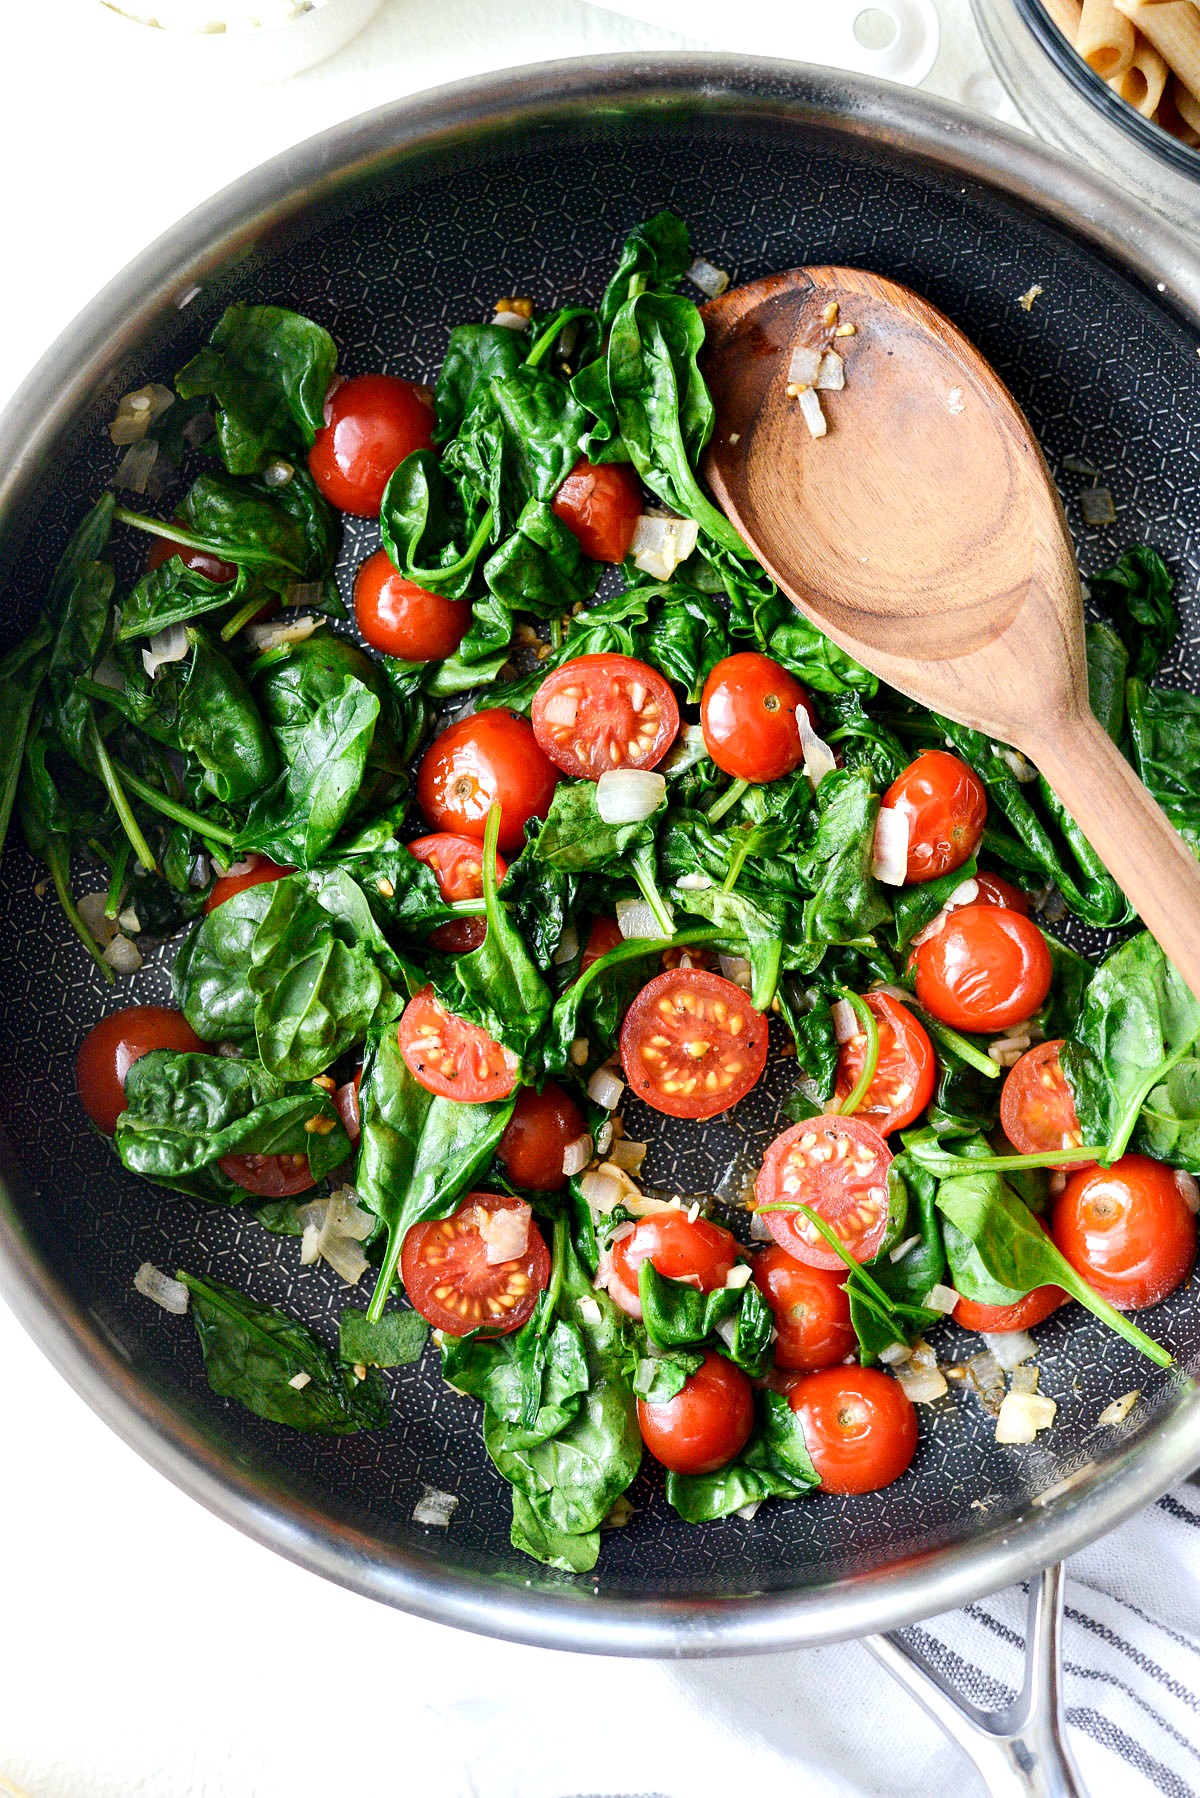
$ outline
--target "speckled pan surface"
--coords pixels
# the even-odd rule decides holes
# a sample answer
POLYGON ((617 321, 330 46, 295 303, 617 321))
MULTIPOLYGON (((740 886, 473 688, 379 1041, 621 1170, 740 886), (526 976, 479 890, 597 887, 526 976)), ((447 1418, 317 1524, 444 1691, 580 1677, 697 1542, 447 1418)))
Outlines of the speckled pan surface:
MULTIPOLYGON (((1092 196, 1110 242, 1122 235, 1113 196, 1047 152, 980 126, 986 158, 964 175, 963 115, 867 82, 705 61, 526 72, 344 127, 214 203, 206 235, 306 186, 313 201, 211 257, 198 295, 136 315, 137 279, 110 320, 115 351, 89 365, 90 402, 52 443, 30 437, 28 454, 47 466, 35 499, 6 516, 0 555, 0 626, 5 644, 33 618, 70 525, 110 478, 116 457, 101 426, 117 394, 146 379, 170 379, 232 297, 276 301, 309 313, 331 329, 348 372, 379 368, 431 380, 454 322, 485 317, 500 292, 530 292, 541 305, 598 294, 626 227, 664 204, 688 217, 698 249, 742 280, 805 262, 858 263, 917 286, 974 338, 1025 406, 1062 484, 1085 573, 1140 536, 1170 557, 1191 600, 1200 584, 1200 374, 1194 315, 1003 187, 1007 165, 1092 196), (1084 528, 1066 456, 1094 463, 1116 498, 1117 524, 1104 532, 1084 528), (1028 312, 1017 301, 1035 283, 1044 290, 1028 312)), ((1188 1378, 1161 1375, 1075 1309, 1041 1327, 1042 1389, 1059 1400, 1059 1427, 1028 1450, 999 1449, 972 1400, 954 1395, 928 1416, 912 1473, 885 1494, 765 1507, 756 1518, 690 1529, 664 1506, 653 1474, 639 1476, 632 1524, 607 1536, 597 1573, 582 1581, 542 1569, 509 1549, 507 1492, 483 1455, 476 1405, 441 1384, 435 1356, 390 1375, 395 1427, 335 1442, 261 1423, 208 1392, 191 1323, 165 1316, 131 1288, 140 1261, 210 1272, 297 1313, 330 1339, 346 1292, 329 1268, 300 1269, 296 1241, 271 1235, 239 1212, 204 1208, 126 1175, 84 1122, 71 1078, 74 1044, 111 1004, 165 996, 172 945, 111 997, 49 900, 36 897, 37 866, 14 843, 0 866, 0 1116, 11 1153, 10 1194, 0 1209, 0 1275, 9 1297, 70 1378, 151 1459, 245 1529, 335 1578, 427 1614, 533 1640, 629 1651, 709 1651, 823 1638, 932 1611, 1008 1579, 1108 1525, 1200 1458, 1200 1420, 1188 1378), (461 1498, 448 1534, 413 1526, 412 1508, 427 1482, 461 1498), (1147 1394, 1123 1434, 1094 1428, 1105 1402, 1135 1385, 1147 1394), (1093 1460, 1099 1466, 1067 1498, 1039 1507, 1034 1497, 1093 1460)), ((782 1062, 734 1115, 698 1129, 632 1113, 631 1131, 649 1136, 648 1180, 692 1195, 727 1188, 769 1141, 789 1070, 782 1062)), ((1186 1368, 1200 1368, 1200 1318, 1190 1286, 1149 1319, 1186 1368)), ((178 296, 189 285, 185 229, 144 268, 144 288, 178 296)), ((1165 682, 1200 684, 1195 605, 1165 682)), ((370 528, 350 527, 342 577, 376 540, 370 528)), ((1163 238, 1161 268, 1187 251, 1163 238)), ((1156 245, 1139 241, 1145 271, 1156 245)))

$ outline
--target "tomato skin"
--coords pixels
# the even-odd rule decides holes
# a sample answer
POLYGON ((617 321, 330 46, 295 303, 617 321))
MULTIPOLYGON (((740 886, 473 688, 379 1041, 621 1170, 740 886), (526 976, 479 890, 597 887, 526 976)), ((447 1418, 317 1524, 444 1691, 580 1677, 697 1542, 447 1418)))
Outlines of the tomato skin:
MULTIPOLYGON (((879 1131, 858 1115, 828 1114, 799 1122, 778 1136, 769 1146, 755 1184, 755 1204, 761 1208, 787 1201, 802 1201, 833 1230, 848 1253, 861 1263, 870 1261, 879 1250, 886 1232, 889 1207, 887 1181, 892 1155, 879 1131), (846 1141, 846 1151, 839 1153, 842 1139, 846 1141)), ((844 1262, 800 1213, 765 1209, 762 1213, 773 1238, 793 1258, 815 1268, 844 1272, 844 1262)))
MULTIPOLYGON (((483 894, 481 845, 478 839, 439 831, 409 843, 408 851, 432 870, 442 896, 448 902, 481 898, 483 894)), ((481 917, 452 920, 434 929, 427 939, 432 946, 448 953, 469 953, 480 946, 486 934, 486 920, 481 917)), ((501 883, 507 872, 507 863, 496 855, 496 883, 501 883)))
POLYGON ((756 1084, 766 1064, 768 1037, 767 1020, 751 1006, 746 993, 722 977, 697 968, 677 968, 658 975, 642 989, 628 1009, 620 1033, 619 1052, 626 1079, 637 1096, 665 1115, 698 1119, 711 1117, 735 1104, 756 1084))
POLYGON ((758 652, 741 652, 718 661, 707 677, 701 697, 700 712, 705 745, 718 768, 735 778, 765 783, 792 771, 802 763, 804 755, 797 715, 802 710, 812 724, 815 715, 806 691, 782 666, 758 652))
POLYGON ((522 1088, 509 1122, 496 1148, 496 1156, 505 1166, 514 1185, 533 1191, 556 1192, 566 1188, 567 1178, 562 1166, 565 1148, 585 1133, 586 1125, 583 1115, 562 1087, 548 1079, 540 1092, 531 1087, 522 1088))
POLYGON ((1141 1310, 1157 1304, 1184 1281, 1192 1267, 1197 1251, 1197 1220, 1187 1206, 1170 1167, 1133 1152, 1123 1156, 1109 1168, 1090 1166, 1071 1174, 1051 1213, 1051 1236, 1063 1255, 1096 1292, 1120 1310, 1141 1310))
POLYGON ((994 905, 1016 911, 1027 917, 1032 913, 1028 896, 1016 886, 1002 877, 990 872, 977 870, 975 877, 978 892, 973 903, 994 905))
POLYGON ((593 919, 581 960, 580 973, 585 972, 598 960, 625 941, 616 919, 604 916, 593 919))
POLYGON ((614 1242, 610 1252, 611 1268, 608 1290, 616 1305, 628 1315, 641 1319, 642 1309, 638 1293, 638 1269, 647 1259, 663 1277, 687 1280, 704 1294, 723 1287, 738 1258, 738 1243, 729 1231, 702 1218, 691 1220, 682 1208, 653 1213, 638 1222, 631 1233, 614 1242))
POLYGON ((661 760, 679 733, 679 708, 667 680, 646 663, 624 655, 609 653, 576 657, 550 673, 534 695, 530 718, 539 748, 557 768, 575 778, 595 779, 617 768, 651 769, 661 760), (576 707, 576 715, 569 724, 552 716, 556 704, 576 707))
POLYGON ((357 625, 366 643, 386 654, 417 663, 453 656, 470 625, 472 613, 471 601, 452 599, 423 589, 400 573, 382 547, 361 563, 354 582, 354 606, 357 625))
POLYGON ((1010 1306, 994 1306, 960 1297, 951 1314, 960 1327, 981 1333, 998 1334, 1027 1330, 1042 1322, 1063 1305, 1070 1302, 1070 1295, 1055 1286, 1037 1287, 1010 1306))
POLYGON ((934 1017, 953 1028, 970 1032, 1000 1031, 1028 1020, 1044 1002, 1051 984, 1052 966, 1049 950, 1039 928, 1019 911, 988 905, 971 905, 951 910, 941 931, 921 942, 915 954, 916 998, 934 1017))
POLYGON ((638 1420, 645 1446, 656 1460, 673 1472, 684 1474, 711 1474, 734 1458, 747 1442, 754 1423, 753 1392, 747 1376, 723 1356, 709 1350, 700 1368, 690 1377, 677 1395, 662 1405, 638 1399, 638 1420))
MULTIPOLYGON (((1020 1154, 1027 1155, 1072 1148, 1084 1144, 1072 1094, 1061 1067, 1060 1054, 1065 1039, 1050 1039, 1028 1050, 1007 1073, 1001 1095, 1000 1118, 1004 1133, 1020 1154)), ((1086 1161, 1062 1165, 1064 1173, 1088 1165, 1086 1161)))
POLYGON ((771 1308, 777 1332, 774 1348, 775 1364, 779 1369, 811 1371, 843 1362, 854 1351, 857 1341, 845 1287, 845 1270, 818 1269, 797 1260, 775 1243, 755 1254, 753 1279, 771 1308))
POLYGON ((531 724, 502 708, 492 708, 458 720, 435 738, 421 761, 417 779, 417 798, 424 815, 437 830, 483 839, 488 811, 494 803, 502 807, 498 847, 505 855, 518 853, 523 845, 525 823, 531 818, 545 818, 560 774, 537 744, 531 724))
POLYGON ((352 1079, 337 1088, 332 1097, 342 1123, 352 1144, 358 1144, 361 1134, 361 1125, 359 1096, 362 1074, 361 1066, 352 1079))
POLYGON ((296 871, 295 866, 278 864, 266 856, 253 852, 242 861, 232 864, 225 874, 217 878, 205 901, 205 912, 210 913, 241 892, 258 885, 274 882, 296 871))
MULTIPOLYGON (((875 1075, 856 1112, 885 1136, 908 1126, 923 1112, 933 1094, 936 1066, 932 1044, 923 1026, 907 1007, 888 994, 872 992, 862 996, 876 1021, 880 1036, 880 1053, 875 1075)), ((860 1033, 841 1046, 834 1096, 840 1101, 849 1095, 865 1064, 866 1037, 860 1033)))
POLYGON ((581 458, 560 486, 551 504, 551 510, 572 531, 585 555, 594 560, 619 564, 628 555, 637 520, 643 509, 641 484, 631 465, 624 463, 593 464, 581 458))
POLYGON ((431 1325, 455 1337, 481 1327, 489 1336, 507 1335, 523 1327, 550 1278, 550 1256, 537 1224, 530 1218, 526 1251, 510 1260, 488 1264, 479 1214, 526 1208, 525 1202, 505 1194, 470 1192, 450 1219, 419 1223, 408 1230, 401 1253, 401 1279, 414 1306, 431 1325))
POLYGON ((76 1083, 81 1101, 91 1122, 106 1135, 114 1135, 118 1116, 127 1108, 123 1084, 131 1064, 149 1051, 161 1049, 198 1053, 208 1052, 210 1046, 198 1038, 179 1010, 153 1005, 136 1005, 109 1014, 85 1034, 76 1055, 76 1083))
POLYGON ((987 792, 971 768, 959 758, 941 750, 926 750, 895 780, 884 796, 883 805, 904 812, 910 824, 906 884, 921 883, 960 868, 978 849, 987 816, 987 792))
POLYGON ((402 1014, 397 1035, 402 1056, 413 1077, 429 1092, 465 1103, 481 1103, 505 1098, 517 1084, 517 1059, 488 1035, 483 1029, 446 1011, 429 986, 413 995, 402 1014))
MULTIPOLYGON (((238 576, 238 566, 206 551, 182 544, 172 539, 160 537, 155 539, 147 555, 146 562, 147 571, 152 571, 174 556, 178 556, 186 568, 199 574, 215 584, 232 584, 238 576)), ((180 528, 187 528, 180 519, 176 521, 180 528)))
POLYGON ((256 1196, 272 1199, 293 1197, 314 1188, 316 1181, 310 1170, 306 1154, 266 1155, 251 1153, 221 1157, 218 1164, 223 1172, 244 1190, 256 1196))
POLYGON ((400 463, 416 449, 432 449, 433 407, 427 392, 418 385, 387 374, 365 374, 341 382, 326 400, 326 425, 318 432, 308 457, 309 471, 323 497, 341 511, 360 516, 374 516, 379 512, 387 482, 400 463))
POLYGON ((789 1391, 789 1405, 799 1417, 809 1455, 820 1478, 821 1489, 833 1494, 856 1495, 878 1490, 898 1478, 911 1464, 918 1440, 916 1408, 895 1379, 874 1368, 849 1366, 824 1369, 799 1378, 789 1391))

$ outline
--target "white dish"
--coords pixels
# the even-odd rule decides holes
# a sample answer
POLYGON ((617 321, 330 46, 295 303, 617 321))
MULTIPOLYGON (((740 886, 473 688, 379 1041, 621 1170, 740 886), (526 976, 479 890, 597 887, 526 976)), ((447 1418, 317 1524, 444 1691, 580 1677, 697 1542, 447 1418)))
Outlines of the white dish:
MULTIPOLYGON (((264 84, 282 81, 329 58, 349 43, 379 10, 383 0, 315 0, 309 9, 279 24, 229 31, 165 29, 114 9, 120 0, 74 0, 74 6, 100 55, 124 59, 141 68, 148 66, 172 77, 264 84)), ((154 0, 125 0, 133 13, 154 14, 154 0)), ((205 11, 220 19, 224 10, 221 0, 213 0, 205 11)))

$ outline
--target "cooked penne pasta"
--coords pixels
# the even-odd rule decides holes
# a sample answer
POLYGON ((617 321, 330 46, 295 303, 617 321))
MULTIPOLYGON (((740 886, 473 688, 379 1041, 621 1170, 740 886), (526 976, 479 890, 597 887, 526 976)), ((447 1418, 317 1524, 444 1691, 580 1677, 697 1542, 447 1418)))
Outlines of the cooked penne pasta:
POLYGON ((1160 104, 1170 73, 1168 65, 1160 52, 1138 31, 1132 61, 1123 74, 1109 80, 1108 85, 1124 100, 1146 118, 1153 118, 1160 104))
POLYGON ((1181 75, 1176 72, 1172 82, 1172 98, 1176 109, 1187 126, 1196 133, 1200 133, 1200 97, 1186 85, 1181 75))
POLYGON ((1081 0, 1042 0, 1043 8, 1057 28, 1073 47, 1076 46, 1082 10, 1081 0))
MULTIPOLYGON (((1083 0, 1079 27, 1074 46, 1093 71, 1107 81, 1124 74, 1132 62, 1136 40, 1134 28, 1123 8, 1119 9, 1111 0, 1083 0)), ((1181 4, 1190 5, 1190 0, 1180 0, 1181 4)))
POLYGON ((1190 101, 1191 97, 1176 76, 1172 76, 1171 83, 1163 96, 1154 122, 1190 147, 1200 147, 1200 130, 1193 127, 1182 114, 1178 104, 1179 95, 1183 95, 1190 101))
POLYGON ((1149 39, 1187 90, 1200 100, 1200 7, 1191 0, 1116 0, 1116 5, 1123 16, 1149 39))

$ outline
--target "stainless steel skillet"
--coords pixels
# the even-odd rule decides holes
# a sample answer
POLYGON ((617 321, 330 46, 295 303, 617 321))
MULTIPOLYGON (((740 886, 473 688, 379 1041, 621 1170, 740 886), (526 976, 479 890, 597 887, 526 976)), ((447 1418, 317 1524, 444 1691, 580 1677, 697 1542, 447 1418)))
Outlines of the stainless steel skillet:
MULTIPOLYGON (((338 338, 344 367, 432 375, 451 322, 486 315, 500 292, 528 291, 544 302, 597 292, 623 230, 664 203, 688 216, 702 251, 741 279, 811 261, 859 262, 921 289, 973 337, 1019 397, 1062 479, 1085 573, 1142 535, 1172 558, 1190 595, 1200 579, 1200 250, 1082 168, 1026 139, 904 91, 795 67, 699 57, 676 61, 626 58, 513 72, 386 108, 287 153, 196 212, 115 282, 53 349, 0 422, 0 620, 13 636, 35 612, 70 524, 111 473, 112 451, 100 427, 121 391, 180 366, 231 296, 272 298, 314 313, 338 338), (1118 501, 1118 525, 1105 533, 1083 528, 1067 456, 1095 464, 1118 501), (1044 291, 1029 313, 1016 302, 1036 282, 1044 291)), ((112 1002, 36 885, 35 865, 13 848, 0 865, 5 954, 0 969, 0 1114, 7 1136, 0 1201, 0 1286, 57 1366, 126 1439, 191 1493, 264 1543, 353 1588, 431 1618, 527 1642, 621 1654, 715 1654, 772 1649, 893 1628, 1032 1574, 1122 1520, 1200 1461, 1200 1403, 1187 1370, 1200 1366, 1200 1317, 1186 1288, 1152 1317, 1184 1371, 1160 1377, 1095 1325, 1062 1313, 1042 1328, 1042 1387, 1060 1400, 1059 1427, 1029 1450, 1000 1449, 968 1400, 944 1403, 903 1483, 875 1497, 763 1508, 756 1519, 691 1530, 668 1512, 643 1474, 633 1524, 609 1537, 596 1575, 581 1580, 536 1567, 508 1548, 506 1495, 483 1457, 474 1405, 443 1388, 432 1365, 395 1375, 395 1430, 336 1442, 295 1436, 226 1408, 205 1386, 191 1332, 145 1304, 130 1283, 141 1260, 206 1269, 327 1327, 342 1302, 335 1275, 296 1268, 296 1246, 231 1213, 202 1210, 124 1175, 82 1122, 70 1071, 77 1036, 112 1002), (456 1491, 462 1501, 449 1533, 431 1535, 410 1521, 425 1483, 456 1491), (1122 1432, 1095 1429, 1103 1405, 1134 1385, 1145 1393, 1122 1432)), ((767 1138, 788 1073, 781 1068, 735 1120, 677 1134, 655 1125, 649 1178, 687 1192, 712 1191, 767 1138)), ((170 950, 150 962, 120 1002, 163 994, 170 950)), ((1200 685, 1194 620, 1166 680, 1200 685)), ((345 566, 374 539, 354 528, 345 566)))

